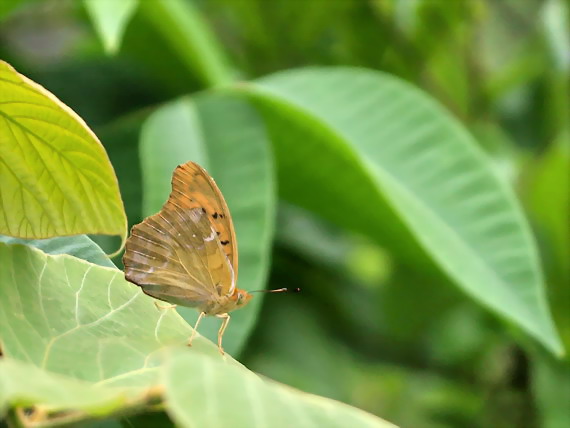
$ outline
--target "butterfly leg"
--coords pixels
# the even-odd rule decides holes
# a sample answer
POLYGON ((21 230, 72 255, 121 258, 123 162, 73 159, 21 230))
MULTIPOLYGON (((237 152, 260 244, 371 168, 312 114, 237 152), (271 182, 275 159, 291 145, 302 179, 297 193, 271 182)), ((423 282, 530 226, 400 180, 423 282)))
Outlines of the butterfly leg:
POLYGON ((192 342, 195 335, 197 331, 198 326, 201 320, 205 314, 205 312, 201 312, 197 320, 193 330, 191 336, 188 341, 187 346, 192 346, 192 342))
POLYGON ((156 301, 154 301, 155 306, 160 310, 164 310, 174 308, 178 305, 172 304, 174 305, 161 305, 156 301))
POLYGON ((224 355, 225 353, 222 346, 222 338, 226 328, 230 320, 230 315, 226 313, 227 314, 221 314, 215 316, 219 318, 220 318, 224 319, 223 320, 222 324, 218 333, 218 347, 221 354, 224 355))

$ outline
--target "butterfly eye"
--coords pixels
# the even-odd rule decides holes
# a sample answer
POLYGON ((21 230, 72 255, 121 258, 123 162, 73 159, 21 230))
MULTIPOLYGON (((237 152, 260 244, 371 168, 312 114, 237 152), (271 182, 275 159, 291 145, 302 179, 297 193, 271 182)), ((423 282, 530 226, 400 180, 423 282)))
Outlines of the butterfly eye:
POLYGON ((244 293, 238 292, 237 297, 237 303, 238 305, 242 304, 243 301, 245 296, 242 294, 244 293))
POLYGON ((250 296, 245 292, 243 292, 240 290, 237 294, 236 304, 239 306, 239 305, 243 305, 247 303, 249 299, 250 296))

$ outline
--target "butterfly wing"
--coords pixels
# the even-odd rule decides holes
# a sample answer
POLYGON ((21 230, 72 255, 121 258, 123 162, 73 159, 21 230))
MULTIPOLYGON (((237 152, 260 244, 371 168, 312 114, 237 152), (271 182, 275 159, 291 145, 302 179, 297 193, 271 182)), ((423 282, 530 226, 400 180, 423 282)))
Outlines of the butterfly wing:
POLYGON ((181 192, 180 188, 189 184, 183 181, 189 178, 187 174, 180 175, 182 165, 176 169, 173 178, 173 190, 167 202, 159 213, 149 217, 133 228, 127 241, 125 254, 123 258, 126 279, 142 287, 144 292, 161 300, 186 306, 199 306, 217 296, 223 295, 224 291, 235 288, 235 274, 232 266, 206 208, 197 206, 189 207, 192 197, 181 192))
POLYGON ((238 248, 232 219, 226 202, 221 192, 212 178, 202 167, 193 162, 188 162, 177 167, 174 172, 172 182, 172 192, 169 200, 175 201, 182 209, 203 208, 206 212, 222 246, 223 250, 232 266, 235 280, 232 284, 224 284, 221 295, 231 294, 234 290, 238 272, 238 248))

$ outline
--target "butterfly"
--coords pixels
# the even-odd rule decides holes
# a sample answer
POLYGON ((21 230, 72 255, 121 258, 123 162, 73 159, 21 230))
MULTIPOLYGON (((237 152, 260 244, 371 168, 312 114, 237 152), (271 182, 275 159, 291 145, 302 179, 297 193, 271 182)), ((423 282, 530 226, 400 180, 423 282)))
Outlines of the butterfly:
POLYGON ((227 205, 213 178, 200 166, 193 162, 188 162, 175 168, 172 180, 172 191, 166 203, 158 213, 147 218, 141 223, 134 226, 127 241, 123 260, 126 280, 140 286, 143 292, 157 299, 176 305, 198 308, 200 314, 188 343, 190 347, 200 321, 205 316, 215 316, 223 319, 218 335, 218 347, 223 356, 222 337, 230 319, 229 312, 246 305, 253 295, 236 287, 238 268, 238 250, 233 222, 227 205))

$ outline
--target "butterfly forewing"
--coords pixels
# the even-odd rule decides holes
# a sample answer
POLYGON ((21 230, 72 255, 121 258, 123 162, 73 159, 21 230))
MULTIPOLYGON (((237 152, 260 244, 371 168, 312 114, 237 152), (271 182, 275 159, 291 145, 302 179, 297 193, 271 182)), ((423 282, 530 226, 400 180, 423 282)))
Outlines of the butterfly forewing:
POLYGON ((237 252, 233 250, 235 240, 233 226, 225 203, 213 181, 209 179, 204 170, 191 162, 176 168, 173 178, 173 190, 169 199, 158 214, 149 217, 140 224, 134 226, 127 242, 124 260, 126 279, 142 287, 144 292, 162 300, 187 306, 198 306, 210 299, 232 292, 235 286, 235 273, 231 263, 232 257, 237 257, 237 252), (193 183, 203 190, 206 184, 211 193, 208 197, 212 198, 215 193, 219 198, 203 207, 199 202, 202 197, 201 190, 196 190, 193 183), (230 239, 232 244, 221 244, 230 239), (182 193, 183 188, 187 188, 187 193, 182 193))
MULTIPOLYGON (((205 170, 194 162, 189 162, 177 167, 174 172, 172 182, 172 192, 169 199, 169 203, 175 203, 182 209, 200 208, 205 211, 218 237, 223 250, 232 266, 234 277, 237 281, 238 265, 238 251, 234 228, 230 213, 222 194, 214 181, 205 170)), ((224 284, 223 294, 231 293, 235 284, 224 284)))

